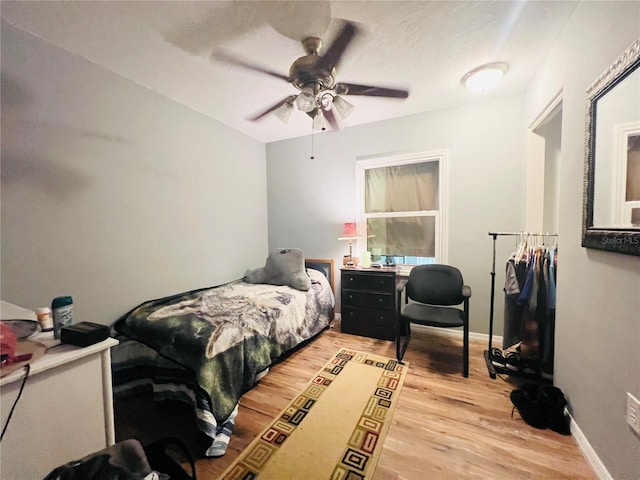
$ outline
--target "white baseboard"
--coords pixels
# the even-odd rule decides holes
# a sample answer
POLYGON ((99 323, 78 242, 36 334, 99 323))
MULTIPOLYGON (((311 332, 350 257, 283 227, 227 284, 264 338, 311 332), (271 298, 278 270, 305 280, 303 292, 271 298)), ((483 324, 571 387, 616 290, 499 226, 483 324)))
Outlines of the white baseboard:
MULTIPOLYGON (((457 329, 433 327, 416 324, 412 324, 411 328, 414 331, 418 331, 422 330, 430 333, 436 335, 459 338, 461 339, 463 335, 462 330, 457 329)), ((469 340, 482 341, 488 343, 489 335, 470 331, 469 336, 469 340)), ((501 346, 502 344, 502 337, 494 335, 491 344, 501 346)), ((341 314, 337 311, 335 314, 336 320, 341 320, 341 314)))
MULTIPOLYGON (((600 480, 613 480, 613 479, 584 434, 579 427, 576 421, 570 415, 570 428, 573 435, 580 450, 600 480)), ((443 328, 430 327, 419 325, 413 325, 414 330, 422 329, 436 335, 440 335, 454 337, 462 337, 462 331, 443 328)), ((488 341, 489 335, 485 334, 470 332, 469 339, 488 341)), ((493 344, 502 345, 502 337, 493 336, 493 344)))
MULTIPOLYGON (((458 329, 444 328, 425 326, 416 324, 412 324, 411 327, 413 331, 418 331, 422 330, 431 333, 431 334, 449 337, 462 338, 463 334, 463 331, 458 329)), ((489 335, 487 334, 469 331, 469 340, 482 341, 488 343, 489 335)), ((492 341, 492 345, 502 345, 502 337, 494 335, 492 341)))
MULTIPOLYGON (((578 446, 584 456, 600 480, 613 480, 613 478, 603 464, 574 419, 570 415, 570 428, 578 446)), ((415 330, 422 330, 437 335, 452 337, 462 338, 462 331, 450 329, 425 326, 415 324, 411 326, 415 330)), ((475 332, 469 332, 470 340, 484 341, 488 343, 489 335, 475 332)), ((498 345, 502 345, 502 337, 493 335, 492 344, 498 345)), ((336 319, 342 319, 339 311, 336 315, 336 319)))
POLYGON ((571 432, 574 437, 579 448, 586 459, 600 480, 613 480, 613 478, 599 458, 587 439, 571 415, 570 416, 570 426, 571 432))

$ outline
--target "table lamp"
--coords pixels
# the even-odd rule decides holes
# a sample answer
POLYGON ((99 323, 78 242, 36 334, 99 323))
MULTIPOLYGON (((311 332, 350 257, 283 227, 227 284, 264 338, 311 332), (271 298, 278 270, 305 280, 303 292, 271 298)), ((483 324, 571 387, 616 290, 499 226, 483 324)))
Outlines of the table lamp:
POLYGON ((344 256, 343 261, 343 265, 352 267, 356 265, 356 263, 352 254, 353 241, 357 240, 360 237, 357 231, 356 222, 348 222, 343 224, 343 233, 339 240, 347 240, 349 243, 349 254, 344 256))

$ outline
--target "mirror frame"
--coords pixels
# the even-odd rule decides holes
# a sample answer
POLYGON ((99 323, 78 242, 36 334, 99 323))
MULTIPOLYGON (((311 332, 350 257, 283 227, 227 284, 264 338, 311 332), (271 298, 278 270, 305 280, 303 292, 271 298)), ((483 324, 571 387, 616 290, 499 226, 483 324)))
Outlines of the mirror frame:
POLYGON ((630 229, 610 227, 597 227, 593 225, 594 199, 594 174, 596 166, 595 160, 596 119, 597 115, 596 102, 632 72, 640 67, 640 39, 638 39, 616 59, 616 60, 587 90, 586 100, 585 153, 583 203, 582 247, 640 256, 640 229, 630 229))

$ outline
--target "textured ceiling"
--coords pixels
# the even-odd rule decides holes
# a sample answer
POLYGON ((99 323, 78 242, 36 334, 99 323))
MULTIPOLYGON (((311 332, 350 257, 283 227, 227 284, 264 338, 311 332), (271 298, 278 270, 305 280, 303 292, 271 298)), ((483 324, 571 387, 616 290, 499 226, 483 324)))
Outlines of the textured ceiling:
POLYGON ((483 96, 506 96, 524 92, 531 78, 574 10, 577 2, 551 1, 301 1, 279 2, 257 1, 137 1, 1 2, 2 20, 26 31, 262 141, 269 142, 311 133, 311 120, 302 112, 294 111, 287 125, 271 115, 255 123, 245 119, 298 91, 286 82, 266 75, 234 67, 211 59, 213 49, 221 49, 286 75, 292 62, 304 54, 300 42, 306 36, 320 36, 327 47, 331 43, 341 18, 356 22, 362 30, 344 54, 337 73, 337 81, 404 88, 411 90, 407 100, 352 96, 347 99, 356 107, 352 115, 340 123, 345 127, 459 105, 478 100, 482 95, 467 92, 459 82, 465 72, 483 63, 501 61, 508 63, 510 70, 496 89, 483 96))

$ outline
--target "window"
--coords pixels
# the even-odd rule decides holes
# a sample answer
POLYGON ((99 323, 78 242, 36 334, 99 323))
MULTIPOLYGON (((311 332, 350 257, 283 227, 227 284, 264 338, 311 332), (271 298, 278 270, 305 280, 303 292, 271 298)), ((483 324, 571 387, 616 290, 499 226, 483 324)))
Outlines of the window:
POLYGON ((447 174, 446 151, 360 160, 356 162, 359 232, 366 232, 364 250, 371 252, 373 262, 388 263, 409 267, 420 264, 446 263, 446 180, 447 174))

